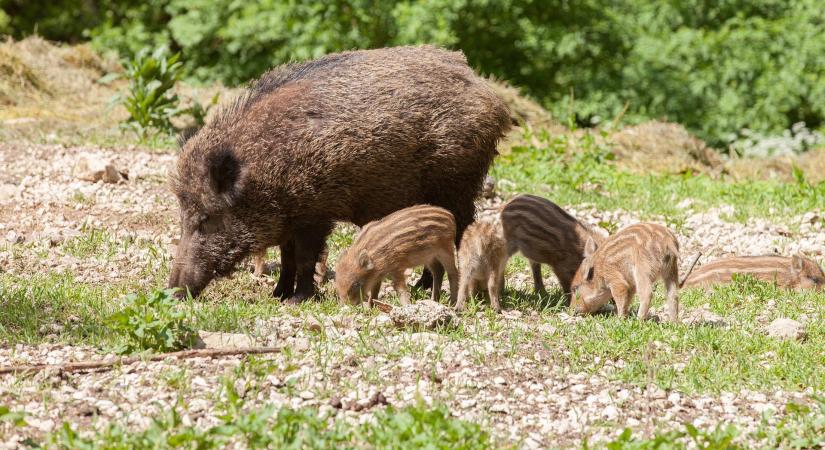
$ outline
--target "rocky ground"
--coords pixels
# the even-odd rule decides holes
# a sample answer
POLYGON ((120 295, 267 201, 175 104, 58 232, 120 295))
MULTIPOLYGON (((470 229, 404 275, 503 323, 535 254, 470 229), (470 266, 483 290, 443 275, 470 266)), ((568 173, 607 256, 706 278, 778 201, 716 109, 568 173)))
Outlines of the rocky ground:
MULTIPOLYGON (((746 431, 757 428, 765 410, 782 411, 787 401, 806 402, 811 389, 689 393, 615 380, 610 374, 625 363, 621 359, 601 362, 598 372, 574 371, 564 361, 569 348, 543 345, 560 333, 556 325, 583 319, 560 312, 550 319, 536 312, 509 311, 497 318, 483 312, 456 318, 461 331, 398 330, 387 314, 343 308, 331 317, 314 317, 301 311, 257 318, 250 336, 256 344, 283 347, 283 352, 253 358, 266 370, 256 370, 236 357, 141 362, 100 372, 66 374, 46 371, 32 376, 0 375, 0 404, 26 413, 29 427, 4 430, 1 435, 6 447, 14 447, 27 437, 41 437, 66 421, 98 429, 111 421, 143 429, 155 415, 175 404, 182 408, 184 421, 205 426, 216 423, 224 397, 227 378, 251 407, 271 403, 295 407, 312 406, 359 421, 368 420, 371 411, 386 402, 397 406, 436 399, 448 405, 453 415, 489 425, 499 439, 516 441, 526 448, 574 444, 585 438, 594 441, 615 437, 626 425, 644 434, 686 422, 707 426, 730 420, 746 431)), ((165 267, 177 232, 175 200, 166 188, 166 179, 175 162, 175 154, 129 150, 0 144, 0 273, 19 275, 69 271, 82 283, 132 282, 147 286, 146 271, 165 267), (94 230, 105 230, 114 242, 132 241, 141 245, 111 246, 107 259, 87 257, 72 241, 94 230)), ((744 224, 724 220, 730 207, 722 206, 712 211, 690 212, 677 233, 685 257, 703 251, 702 262, 719 255, 804 252, 820 259, 825 251, 825 229, 818 211, 777 223, 755 218, 744 224)), ((0 345, 0 366, 47 363, 52 364, 110 357, 98 348, 51 343, 38 345, 8 344, 0 345)), ((632 212, 599 211, 580 204, 568 210, 588 223, 613 222, 620 227, 637 221, 632 212)), ((527 290, 530 283, 528 271, 517 271, 508 281, 510 288, 527 290)), ((685 322, 722 320, 708 311, 685 310, 685 322)), ((680 204, 690 211, 689 198, 680 204)), ((488 209, 500 200, 487 201, 488 209)))

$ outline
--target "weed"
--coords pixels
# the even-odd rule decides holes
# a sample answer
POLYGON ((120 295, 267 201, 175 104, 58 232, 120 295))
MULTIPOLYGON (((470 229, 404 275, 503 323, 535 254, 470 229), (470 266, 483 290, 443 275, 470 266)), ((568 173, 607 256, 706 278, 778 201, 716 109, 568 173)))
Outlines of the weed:
POLYGON ((195 333, 186 321, 186 314, 180 309, 177 301, 174 297, 174 290, 156 290, 150 293, 131 294, 127 297, 123 309, 111 316, 109 322, 113 331, 126 336, 128 342, 118 348, 118 353, 130 353, 147 350, 152 350, 162 352, 175 351, 190 347, 194 340, 195 333))
POLYGON ((180 61, 180 54, 168 55, 168 50, 164 47, 158 47, 153 53, 149 54, 149 50, 145 48, 138 52, 132 60, 125 61, 125 75, 129 81, 129 86, 127 94, 122 103, 130 115, 124 126, 135 129, 142 138, 146 137, 152 128, 168 134, 172 134, 174 127, 171 122, 172 118, 183 112, 179 107, 179 97, 171 92, 176 82, 181 78, 183 67, 180 61))
POLYGON ((478 425, 453 418, 444 406, 429 407, 425 403, 398 409, 390 407, 376 413, 374 421, 355 426, 344 419, 331 419, 310 408, 298 409, 284 408, 278 409, 273 405, 221 417, 222 423, 202 431, 190 425, 184 425, 177 407, 170 408, 164 413, 154 418, 148 429, 138 432, 130 432, 117 425, 112 425, 85 439, 67 423, 47 438, 53 446, 61 448, 108 449, 123 448, 196 448, 200 449, 223 448, 232 443, 242 442, 246 448, 336 449, 341 448, 452 449, 485 449, 494 447, 489 434, 478 425))

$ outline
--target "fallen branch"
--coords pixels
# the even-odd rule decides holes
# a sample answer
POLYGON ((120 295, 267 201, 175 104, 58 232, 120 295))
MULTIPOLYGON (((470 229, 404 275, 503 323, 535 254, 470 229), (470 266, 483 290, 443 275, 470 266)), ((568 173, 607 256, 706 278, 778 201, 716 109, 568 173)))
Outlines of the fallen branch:
POLYGON ((281 347, 251 347, 247 348, 207 349, 198 349, 167 353, 138 356, 120 357, 106 360, 73 362, 62 364, 43 364, 0 367, 0 374, 28 374, 52 370, 60 372, 77 372, 91 370, 109 370, 117 366, 129 365, 138 362, 160 361, 170 358, 179 359, 198 358, 196 357, 214 358, 237 355, 244 355, 277 353, 281 351, 281 347))

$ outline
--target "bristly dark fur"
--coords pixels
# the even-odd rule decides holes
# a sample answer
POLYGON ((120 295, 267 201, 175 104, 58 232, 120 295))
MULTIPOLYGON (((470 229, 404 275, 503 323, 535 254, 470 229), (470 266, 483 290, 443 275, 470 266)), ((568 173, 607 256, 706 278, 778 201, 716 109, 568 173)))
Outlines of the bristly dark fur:
POLYGON ((200 126, 191 126, 182 130, 177 137, 177 144, 179 148, 183 148, 186 143, 194 136, 199 132, 202 127, 200 126))
POLYGON ((180 203, 183 233, 169 285, 199 291, 214 278, 227 275, 243 257, 276 245, 282 249, 282 269, 274 295, 304 298, 313 295, 315 265, 335 221, 348 221, 360 226, 412 205, 429 204, 449 210, 456 222, 456 243, 475 215, 474 200, 496 153, 496 143, 510 127, 509 111, 488 84, 471 70, 462 54, 428 46, 346 52, 307 62, 287 65, 268 72, 184 144, 172 185, 180 203))
POLYGON ((293 62, 275 68, 265 73, 259 78, 250 82, 246 92, 240 95, 229 105, 218 111, 212 125, 223 124, 227 125, 235 120, 241 119, 244 112, 263 98, 268 94, 291 82, 308 79, 314 76, 323 75, 326 71, 340 69, 340 65, 350 62, 354 62, 363 56, 354 51, 342 53, 327 55, 318 59, 302 62, 293 62))

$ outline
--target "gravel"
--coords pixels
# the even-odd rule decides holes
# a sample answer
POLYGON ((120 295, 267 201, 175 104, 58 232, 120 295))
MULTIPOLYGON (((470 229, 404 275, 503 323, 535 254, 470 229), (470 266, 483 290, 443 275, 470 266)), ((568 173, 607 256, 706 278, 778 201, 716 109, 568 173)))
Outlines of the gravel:
MULTIPOLYGON (((787 401, 803 402, 812 391, 789 392, 781 390, 724 392, 717 394, 689 394, 611 381, 608 373, 622 361, 608 361, 600 374, 572 373, 538 342, 525 342, 516 355, 509 354, 508 333, 526 329, 552 335, 556 329, 518 311, 504 312, 494 331, 480 330, 472 344, 429 331, 395 331, 391 316, 346 309, 344 313, 327 317, 276 316, 256 319, 252 340, 260 345, 289 347, 290 352, 259 357, 270 365, 265 376, 242 375, 239 379, 249 408, 269 403, 293 407, 311 406, 353 421, 363 420, 384 403, 402 407, 420 400, 445 402, 455 416, 486 424, 499 438, 519 440, 524 448, 577 444, 583 437, 593 442, 614 437, 627 425, 643 435, 688 421, 698 426, 712 426, 721 421, 735 422, 747 432, 757 426, 766 410, 782 411, 787 401)), ((71 271, 81 283, 109 283, 127 280, 144 285, 146 268, 157 270, 169 256, 177 230, 175 201, 165 186, 168 173, 175 163, 175 155, 129 149, 111 150, 0 143, 0 237, 0 271, 19 275, 71 271), (75 159, 82 153, 94 154, 130 175, 117 184, 80 181, 71 174, 75 159), (129 241, 147 244, 115 247, 105 260, 72 254, 65 245, 92 229, 102 229, 118 242, 129 241)), ((0 376, 0 403, 14 410, 25 410, 29 426, 0 434, 4 446, 14 448, 26 437, 38 438, 67 421, 98 429, 114 421, 136 430, 147 426, 158 413, 181 403, 184 422, 206 427, 218 423, 222 378, 235 373, 241 357, 136 363, 105 372, 63 374, 46 372, 26 377, 0 376)), ((821 213, 816 211, 778 223, 756 218, 743 225, 721 219, 733 209, 723 206, 711 211, 690 213, 678 235, 686 265, 697 250, 704 253, 701 262, 723 255, 803 252, 820 258, 825 250, 825 229, 821 213)), ((49 344, 0 346, 0 366, 103 359, 111 356, 91 347, 49 344)), ((599 211, 584 204, 567 210, 592 225, 606 220, 624 227, 638 220, 631 212, 599 211)), ((705 308, 684 312, 683 321, 728 326, 725 321, 705 308)), ((529 273, 513 275, 507 286, 530 290, 529 273)), ((494 214, 502 199, 493 196, 483 202, 481 215, 494 214)), ((584 319, 559 313, 562 322, 576 322, 584 319)))

